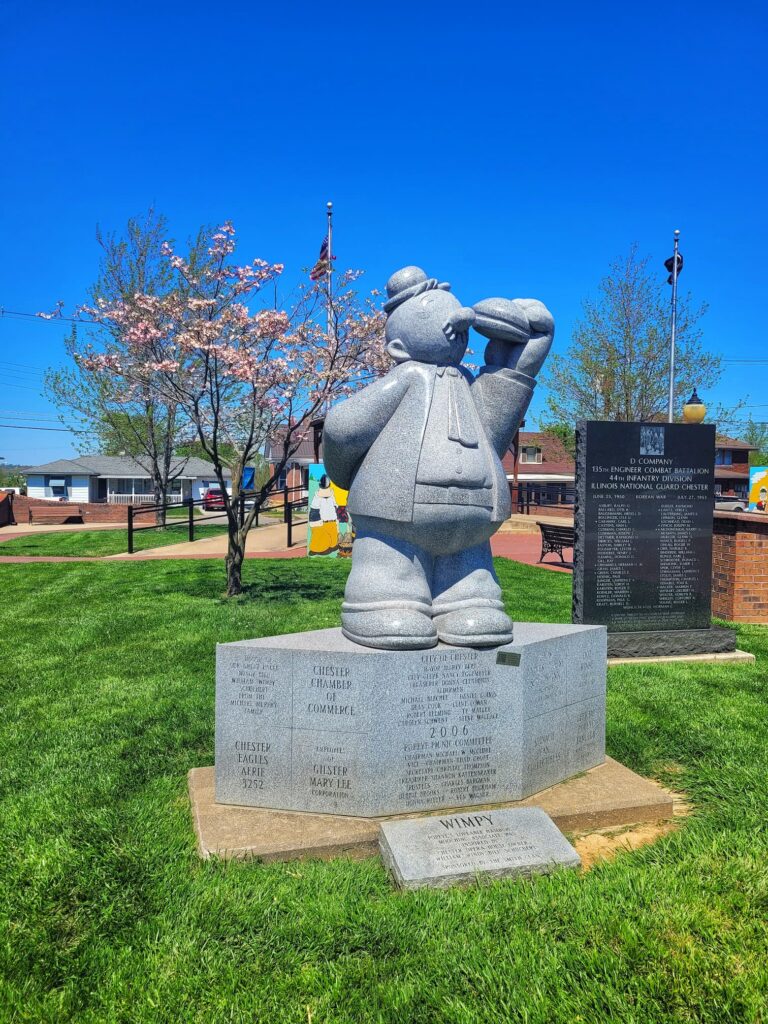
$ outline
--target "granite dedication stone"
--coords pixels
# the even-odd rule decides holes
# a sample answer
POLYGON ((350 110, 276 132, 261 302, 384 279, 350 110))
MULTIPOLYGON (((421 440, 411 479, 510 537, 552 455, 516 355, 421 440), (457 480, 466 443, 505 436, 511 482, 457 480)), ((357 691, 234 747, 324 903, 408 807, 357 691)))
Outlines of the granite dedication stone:
POLYGON ((497 649, 467 649, 441 645, 428 651, 383 651, 353 643, 337 628, 223 644, 217 647, 216 756, 216 801, 222 803, 347 815, 372 816, 518 800, 604 762, 606 640, 604 627, 517 623, 514 642, 497 649))
POLYGON ((383 860, 398 886, 404 889, 427 887, 441 888, 476 880, 545 873, 561 868, 579 868, 580 856, 541 808, 493 810, 381 823, 379 845, 383 860))
POLYGON ((573 622, 606 624, 609 634, 609 654, 666 653, 724 649, 731 636, 710 631, 715 429, 712 425, 581 422, 577 430, 577 500, 575 522, 573 622), (615 647, 614 634, 631 635, 645 633, 644 639, 628 640, 632 651, 615 647), (676 648, 669 631, 683 631, 676 648), (706 631, 710 646, 697 648, 702 642, 700 631, 706 631))

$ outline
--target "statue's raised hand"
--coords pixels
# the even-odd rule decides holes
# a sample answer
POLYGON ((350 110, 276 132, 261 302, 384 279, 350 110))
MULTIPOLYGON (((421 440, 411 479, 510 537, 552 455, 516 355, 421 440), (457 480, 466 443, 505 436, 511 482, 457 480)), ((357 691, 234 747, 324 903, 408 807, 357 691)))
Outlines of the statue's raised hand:
POLYGON ((482 301, 474 305, 475 316, 474 329, 484 336, 490 339, 485 351, 485 362, 488 367, 505 367, 517 370, 531 377, 535 377, 541 368, 551 347, 554 334, 554 319, 544 304, 534 299, 509 299, 491 298, 482 301))

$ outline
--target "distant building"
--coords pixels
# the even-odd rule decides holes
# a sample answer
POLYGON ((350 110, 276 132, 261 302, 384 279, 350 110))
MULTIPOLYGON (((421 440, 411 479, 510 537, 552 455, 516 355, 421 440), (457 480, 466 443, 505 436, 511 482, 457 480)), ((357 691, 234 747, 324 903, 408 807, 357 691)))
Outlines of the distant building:
MULTIPOLYGON (((309 465, 323 461, 322 431, 324 420, 320 418, 312 422, 308 436, 303 439, 278 477, 273 489, 283 491, 286 486, 293 491, 293 501, 297 498, 299 491, 305 498, 308 492, 309 465)), ((282 458, 282 436, 277 435, 267 441, 265 448, 265 458, 272 474, 282 458)))
POLYGON ((502 461, 511 492, 513 512, 523 509, 523 505, 544 506, 573 506, 575 499, 575 461, 557 436, 544 432, 520 431, 502 461))
MULTIPOLYGON (((61 459, 42 465, 28 468, 25 472, 28 497, 59 501, 119 504, 151 504, 154 500, 151 475, 138 460, 125 456, 86 455, 70 459, 61 459)), ((209 486, 219 486, 212 464, 199 458, 173 459, 171 474, 174 478, 170 483, 168 501, 181 503, 187 499, 200 500, 209 486)), ((227 488, 231 488, 231 480, 226 480, 227 488)))
POLYGON ((717 435, 716 442, 715 465, 715 494, 733 494, 740 498, 747 498, 749 481, 749 455, 751 451, 756 451, 757 447, 736 439, 723 435, 717 435))
MULTIPOLYGON (((558 437, 542 432, 529 432, 521 431, 518 451, 513 445, 502 462, 511 484, 515 478, 519 484, 561 484, 567 494, 575 483, 575 463, 558 437)), ((749 454, 757 448, 741 440, 717 434, 715 458, 715 492, 719 494, 728 492, 743 498, 747 496, 749 475, 749 454)), ((551 487, 547 490, 554 495, 555 489, 551 487)))
POLYGON ((573 484, 575 480, 575 461, 559 438, 547 432, 532 432, 520 431, 516 447, 514 442, 504 457, 502 463, 509 481, 513 482, 515 478, 521 483, 554 483, 573 484))
MULTIPOLYGON (((575 497, 575 461, 557 436, 543 431, 521 431, 501 462, 511 487, 514 507, 517 497, 516 485, 527 485, 530 503, 536 505, 572 505, 575 497)), ((747 497, 749 469, 748 463, 749 453, 756 448, 745 442, 718 434, 715 462, 715 493, 733 492, 740 497, 747 497)), ((316 461, 322 462, 322 421, 318 420, 317 446, 312 431, 300 445, 277 481, 276 488, 281 490, 286 486, 306 492, 310 464, 316 461)), ((277 451, 279 442, 267 442, 265 456, 272 469, 276 462, 271 453, 277 451)))

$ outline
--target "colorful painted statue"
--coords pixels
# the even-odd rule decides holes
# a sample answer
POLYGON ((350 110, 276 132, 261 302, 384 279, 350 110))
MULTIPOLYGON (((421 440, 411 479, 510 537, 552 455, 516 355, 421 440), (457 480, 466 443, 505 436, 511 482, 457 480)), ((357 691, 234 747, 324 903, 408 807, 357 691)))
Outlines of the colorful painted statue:
POLYGON ((529 404, 537 375, 551 347, 555 324, 545 305, 535 300, 487 299, 470 308, 462 306, 447 284, 428 278, 421 268, 410 266, 395 273, 387 284, 386 348, 396 364, 385 377, 337 405, 328 415, 324 431, 324 464, 335 483, 349 490, 348 506, 357 529, 351 571, 342 608, 342 630, 347 637, 361 645, 389 649, 426 649, 442 642, 465 646, 496 646, 512 640, 512 624, 505 612, 491 559, 490 538, 511 512, 509 484, 501 464, 529 404), (485 365, 476 377, 460 364, 466 350, 470 326, 487 338, 485 365))
POLYGON ((339 543, 338 510, 334 493, 327 475, 323 474, 320 480, 318 488, 309 507, 308 520, 310 527, 309 555, 328 555, 338 550, 339 543))

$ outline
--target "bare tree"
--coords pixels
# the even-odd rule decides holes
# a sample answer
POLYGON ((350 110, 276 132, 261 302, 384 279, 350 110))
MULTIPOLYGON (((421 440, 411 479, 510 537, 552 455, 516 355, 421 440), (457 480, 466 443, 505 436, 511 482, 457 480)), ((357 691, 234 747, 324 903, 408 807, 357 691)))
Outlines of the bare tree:
MULTIPOLYGON (((92 339, 87 321, 79 329, 75 328, 64 343, 71 360, 69 368, 48 371, 44 380, 45 393, 54 400, 62 415, 62 421, 76 433, 81 451, 97 449, 106 454, 124 453, 133 457, 151 475, 155 504, 166 505, 171 482, 183 471, 185 460, 177 455, 179 444, 193 433, 189 420, 177 402, 160 391, 146 374, 140 384, 127 378, 109 377, 90 368, 84 355, 91 350, 92 339)), ((98 279, 89 291, 93 308, 102 309, 117 301, 131 307, 137 295, 151 294, 159 296, 185 294, 186 288, 162 255, 162 245, 167 239, 166 219, 150 209, 143 219, 130 219, 123 235, 102 233, 97 227, 97 239, 102 251, 98 279)), ((101 348, 124 364, 132 358, 131 346, 121 325, 108 324, 106 333, 100 328, 101 348)), ((191 261, 197 265, 205 258, 202 233, 192 247, 191 261)), ((165 512, 156 515, 159 522, 165 522, 165 512)))
MULTIPOLYGON (((584 301, 583 318, 575 324, 567 353, 550 355, 544 380, 548 393, 548 415, 554 422, 574 422, 581 418, 602 420, 639 421, 661 417, 666 412, 668 397, 670 295, 663 275, 651 272, 649 257, 639 257, 636 244, 632 246, 627 256, 612 263, 609 274, 600 282, 598 298, 584 301)), ((689 295, 678 297, 676 375, 676 409, 678 413, 695 386, 704 392, 717 382, 721 373, 721 358, 703 349, 699 324, 707 305, 694 305, 689 295)))

